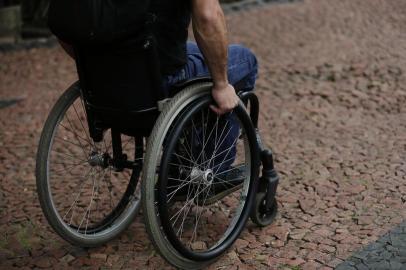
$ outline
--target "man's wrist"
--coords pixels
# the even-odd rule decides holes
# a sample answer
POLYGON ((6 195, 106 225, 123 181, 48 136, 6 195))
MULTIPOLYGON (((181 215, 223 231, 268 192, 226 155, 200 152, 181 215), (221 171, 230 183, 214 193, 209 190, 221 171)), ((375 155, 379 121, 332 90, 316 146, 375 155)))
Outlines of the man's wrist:
POLYGON ((223 89, 227 87, 229 85, 228 80, 224 80, 220 81, 214 81, 213 84, 214 87, 212 88, 217 89, 223 89))

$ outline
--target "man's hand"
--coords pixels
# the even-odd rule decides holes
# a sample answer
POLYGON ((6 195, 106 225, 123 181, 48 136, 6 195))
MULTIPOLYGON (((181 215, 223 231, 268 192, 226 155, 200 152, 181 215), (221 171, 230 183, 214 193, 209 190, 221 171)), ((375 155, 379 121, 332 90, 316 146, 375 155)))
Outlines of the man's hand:
POLYGON ((211 105, 210 106, 211 109, 216 113, 220 115, 224 114, 231 111, 231 110, 237 106, 239 101, 239 97, 236 95, 235 90, 233 86, 229 84, 225 84, 224 86, 220 86, 216 85, 212 88, 212 95, 215 101, 217 106, 211 105))

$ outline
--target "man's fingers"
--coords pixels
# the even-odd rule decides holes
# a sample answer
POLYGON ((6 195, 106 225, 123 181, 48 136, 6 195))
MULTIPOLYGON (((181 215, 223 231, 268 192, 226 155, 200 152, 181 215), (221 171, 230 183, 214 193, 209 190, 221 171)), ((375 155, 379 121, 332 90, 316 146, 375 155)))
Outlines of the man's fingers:
POLYGON ((216 114, 220 114, 219 111, 220 110, 216 107, 217 106, 211 105, 209 106, 211 110, 215 112, 216 114))
POLYGON ((219 108, 214 105, 210 105, 210 107, 216 114, 221 115, 227 112, 225 112, 225 111, 219 108))

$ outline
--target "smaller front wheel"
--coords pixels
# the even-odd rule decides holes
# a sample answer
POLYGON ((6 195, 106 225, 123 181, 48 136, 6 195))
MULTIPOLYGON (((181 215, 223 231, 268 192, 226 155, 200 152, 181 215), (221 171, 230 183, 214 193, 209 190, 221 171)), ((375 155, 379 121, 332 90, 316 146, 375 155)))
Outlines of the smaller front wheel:
POLYGON ((254 207, 250 215, 251 220, 258 226, 263 227, 270 225, 274 221, 278 211, 278 205, 276 199, 274 198, 272 202, 272 206, 267 211, 266 206, 266 193, 264 192, 259 192, 256 196, 255 203, 254 207))

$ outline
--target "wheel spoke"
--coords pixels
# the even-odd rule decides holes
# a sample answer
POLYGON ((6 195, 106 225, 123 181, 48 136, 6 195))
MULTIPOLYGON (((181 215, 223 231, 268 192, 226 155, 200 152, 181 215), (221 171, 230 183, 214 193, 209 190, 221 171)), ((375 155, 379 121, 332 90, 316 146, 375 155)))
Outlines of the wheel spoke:
POLYGON ((73 107, 77 117, 79 119, 82 129, 85 134, 87 138, 87 142, 94 147, 94 145, 93 141, 90 137, 87 131, 87 129, 85 129, 84 125, 76 109, 76 107, 74 103, 73 102, 73 107))
MULTIPOLYGON (((95 196, 96 182, 96 175, 93 175, 92 179, 93 181, 92 192, 89 204, 87 208, 86 209, 85 213, 82 218, 78 227, 77 231, 79 231, 82 225, 85 220, 85 219, 87 216, 85 229, 85 234, 87 234, 87 230, 88 222, 89 221, 91 208, 94 196, 95 196)), ((100 172, 101 171, 97 172, 97 176, 100 176, 100 172)))
POLYGON ((190 246, 194 238, 197 237, 197 230, 199 222, 200 219, 203 213, 203 212, 207 210, 208 209, 204 207, 205 204, 211 189, 211 187, 210 185, 207 191, 205 196, 204 197, 202 205, 199 207, 199 202, 198 204, 199 198, 198 196, 197 199, 197 204, 198 208, 201 209, 199 215, 196 210, 196 216, 195 225, 192 235, 191 239, 189 242, 189 246, 190 246))
POLYGON ((206 145, 208 144, 211 136, 214 130, 214 126, 210 133, 208 137, 207 141, 204 142, 202 148, 201 152, 200 153, 196 159, 197 160, 199 160, 200 157, 203 153, 203 163, 202 161, 203 165, 206 161, 205 156, 204 154, 206 145))
POLYGON ((75 156, 64 153, 54 150, 53 153, 55 153, 59 155, 60 153, 60 155, 64 155, 64 156, 68 157, 73 160, 77 160, 85 162, 87 162, 87 160, 81 159, 75 156))
POLYGON ((78 165, 69 166, 69 167, 61 169, 56 171, 50 170, 52 172, 56 174, 61 173, 59 172, 63 172, 70 171, 72 169, 82 165, 87 162, 83 162, 78 165))
POLYGON ((70 129, 66 127, 66 126, 61 123, 59 125, 65 130, 69 132, 70 133, 75 136, 75 138, 81 139, 82 140, 86 142, 88 142, 87 139, 84 138, 78 135, 70 129))
MULTIPOLYGON (((216 175, 221 167, 225 162, 225 160, 229 154, 231 150, 231 149, 235 147, 235 143, 237 142, 238 138, 237 136, 232 144, 233 145, 229 147, 227 153, 224 157, 222 161, 219 165, 217 165, 218 167, 214 173, 216 175)), ((236 158, 234 157, 230 158, 229 157, 228 161, 234 160, 236 158)))
POLYGON ((84 151, 85 147, 84 147, 79 139, 79 138, 76 132, 74 131, 72 130, 74 130, 73 125, 69 118, 67 114, 66 113, 66 118, 71 128, 75 138, 76 138, 76 140, 79 144, 84 153, 85 157, 86 156, 86 152, 84 151))
MULTIPOLYGON (((231 128, 230 128, 219 144, 214 146, 214 152, 213 150, 212 156, 209 160, 208 165, 205 169, 209 168, 211 163, 215 158, 217 154, 217 149, 220 148, 227 137, 228 135, 231 130, 231 128)), ((221 138, 225 129, 229 122, 230 121, 227 121, 220 135, 220 139, 221 138)))
MULTIPOLYGON (((66 219, 65 218, 75 205, 76 208, 76 204, 81 193, 83 189, 83 187, 86 182, 87 181, 82 181, 81 185, 80 186, 79 191, 75 197, 74 201, 73 202, 68 210, 65 214, 62 219, 66 219)), ((93 170, 93 168, 90 168, 89 170, 82 179, 86 179, 93 170)), ((72 214, 71 219, 69 223, 70 226, 71 224, 72 219, 73 215, 73 212, 75 211, 72 211, 72 214)))

